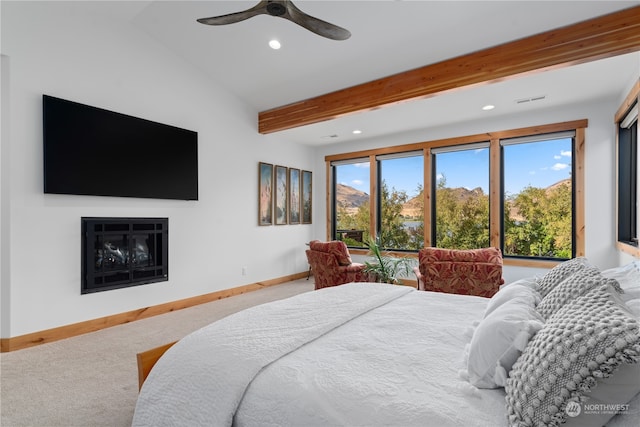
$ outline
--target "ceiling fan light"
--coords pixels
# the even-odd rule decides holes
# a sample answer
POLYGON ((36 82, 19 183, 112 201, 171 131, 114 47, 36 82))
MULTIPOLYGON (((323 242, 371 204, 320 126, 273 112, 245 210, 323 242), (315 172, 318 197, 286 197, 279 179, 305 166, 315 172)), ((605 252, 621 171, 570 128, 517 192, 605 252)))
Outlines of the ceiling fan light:
POLYGON ((281 48, 281 44, 278 40, 274 39, 271 39, 268 44, 272 49, 277 50, 281 48))

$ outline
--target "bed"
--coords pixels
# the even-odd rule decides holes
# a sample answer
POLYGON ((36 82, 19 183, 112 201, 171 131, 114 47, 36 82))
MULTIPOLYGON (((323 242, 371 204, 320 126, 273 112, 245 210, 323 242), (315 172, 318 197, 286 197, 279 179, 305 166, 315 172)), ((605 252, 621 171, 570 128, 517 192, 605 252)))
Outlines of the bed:
MULTIPOLYGON (((151 363, 161 354, 153 369, 141 369, 142 385, 133 419, 133 426, 257 426, 488 426, 533 425, 544 419, 543 425, 566 424, 580 426, 608 422, 612 426, 638 425, 638 410, 640 334, 637 315, 616 295, 611 282, 580 277, 569 284, 568 291, 552 292, 546 300, 540 294, 540 280, 522 280, 506 286, 492 298, 419 291, 409 287, 372 283, 353 283, 318 290, 251 308, 219 320, 154 353, 151 363), (599 334, 612 342, 604 343, 603 351, 617 342, 619 348, 606 360, 611 371, 603 373, 601 363, 588 374, 580 370, 581 356, 572 362, 586 379, 577 386, 585 391, 572 393, 562 402, 545 399, 527 381, 537 374, 529 372, 528 357, 541 364, 540 343, 534 342, 550 330, 553 337, 565 311, 576 317, 575 301, 586 298, 607 305, 606 315, 617 330, 599 334), (593 416, 571 412, 572 403, 584 404, 595 389, 611 394, 621 415, 593 416), (575 282, 588 282, 590 289, 577 292, 575 282), (619 371, 624 373, 625 386, 613 381, 619 371), (548 406, 559 405, 549 422, 548 406), (602 383, 609 381, 616 392, 606 391, 602 383), (545 407, 545 415, 529 416, 545 407), (541 314, 536 307, 546 301, 541 314), (529 355, 532 345, 537 352, 529 355)), ((564 284, 570 279, 554 277, 555 282, 564 284)), ((593 345, 585 356, 595 358, 593 345)), ((564 354, 571 358, 570 348, 564 354)))

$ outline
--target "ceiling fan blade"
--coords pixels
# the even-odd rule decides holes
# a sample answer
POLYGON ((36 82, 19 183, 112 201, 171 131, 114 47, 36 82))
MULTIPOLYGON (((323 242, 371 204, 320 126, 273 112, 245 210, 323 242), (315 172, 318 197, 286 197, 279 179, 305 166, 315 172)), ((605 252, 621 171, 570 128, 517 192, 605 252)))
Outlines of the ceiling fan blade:
POLYGON ((261 0, 258 4, 251 8, 244 11, 213 17, 197 19, 197 22, 208 25, 224 25, 239 22, 260 14, 267 14, 267 8, 269 1, 265 0, 261 0))
POLYGON ((297 24, 321 36, 335 40, 346 40, 352 35, 348 30, 338 26, 311 16, 298 9, 291 1, 286 2, 287 9, 287 13, 282 16, 283 18, 288 19, 297 24))

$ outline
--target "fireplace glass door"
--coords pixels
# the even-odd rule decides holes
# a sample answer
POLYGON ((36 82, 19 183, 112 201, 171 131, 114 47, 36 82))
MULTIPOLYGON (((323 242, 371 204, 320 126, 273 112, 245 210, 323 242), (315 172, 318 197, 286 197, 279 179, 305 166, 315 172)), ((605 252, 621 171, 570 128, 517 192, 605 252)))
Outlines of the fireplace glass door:
POLYGON ((168 218, 82 218, 83 251, 82 294, 168 280, 168 218))

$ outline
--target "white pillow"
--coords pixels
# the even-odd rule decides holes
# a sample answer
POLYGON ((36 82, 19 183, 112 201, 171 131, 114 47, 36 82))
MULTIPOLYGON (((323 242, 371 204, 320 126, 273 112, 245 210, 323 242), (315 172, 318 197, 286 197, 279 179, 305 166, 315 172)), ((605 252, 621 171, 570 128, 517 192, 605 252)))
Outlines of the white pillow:
POLYGON ((502 288, 491 298, 485 310, 484 317, 486 317, 497 308, 508 301, 514 299, 519 299, 534 307, 541 301, 541 297, 539 293, 530 286, 524 283, 520 283, 518 281, 502 288))
POLYGON ((616 280, 624 291, 621 297, 623 301, 640 298, 640 261, 635 261, 623 266, 604 270, 601 274, 605 277, 616 280))
POLYGON ((634 299, 628 300, 624 302, 625 305, 635 316, 640 317, 640 298, 636 298, 634 299))
POLYGON ((585 267, 574 273, 552 289, 542 300, 537 307, 538 311, 542 316, 546 320, 566 304, 577 297, 594 288, 604 284, 608 284, 621 293, 623 292, 616 280, 604 277, 596 267, 585 267))
POLYGON ((583 257, 578 257, 560 263, 547 272, 543 277, 537 280, 538 289, 537 289, 543 298, 556 286, 570 276, 586 267, 593 267, 587 259, 583 257))
POLYGON ((620 408, 624 415, 626 406, 631 399, 638 394, 640 374, 640 364, 636 363, 634 364, 621 364, 611 377, 600 379, 597 386, 588 393, 585 401, 580 403, 580 412, 576 415, 568 416, 566 423, 562 427, 596 427, 605 426, 612 417, 613 413, 611 408, 620 408))
POLYGON ((638 362, 640 362, 640 321, 625 308, 617 290, 610 285, 606 284, 592 289, 567 303, 549 318, 543 329, 532 338, 524 352, 513 366, 505 387, 509 425, 568 425, 584 427, 602 427, 615 413, 615 408, 622 409, 640 390, 638 362), (604 410, 593 412, 593 405, 605 405, 604 410), (570 419, 583 412, 584 416, 573 423, 570 419))
POLYGON ((538 285, 537 280, 538 282, 538 278, 534 277, 529 277, 525 278, 519 279, 518 280, 500 285, 500 289, 503 289, 510 286, 515 285, 522 285, 527 286, 537 291, 538 285))
POLYGON ((509 372, 512 366, 524 350, 530 338, 544 326, 542 317, 527 301, 520 298, 515 298, 507 301, 499 306, 480 322, 473 335, 469 348, 467 367, 469 382, 479 388, 496 388, 504 386, 509 372))
POLYGON ((628 408, 627 410, 616 415, 605 425, 608 427, 637 427, 638 421, 638 414, 640 414, 640 393, 637 393, 628 403, 627 401, 628 408))

